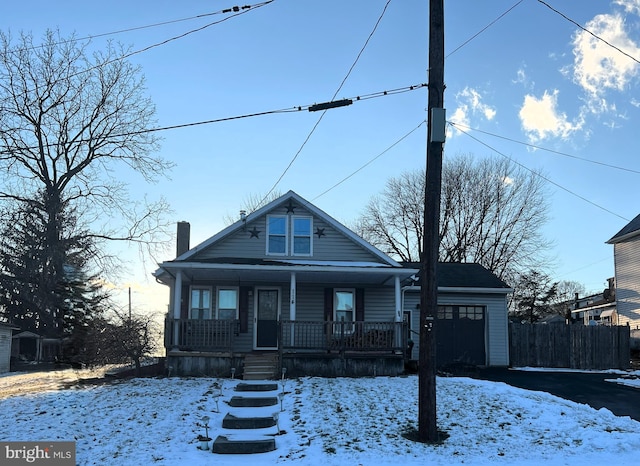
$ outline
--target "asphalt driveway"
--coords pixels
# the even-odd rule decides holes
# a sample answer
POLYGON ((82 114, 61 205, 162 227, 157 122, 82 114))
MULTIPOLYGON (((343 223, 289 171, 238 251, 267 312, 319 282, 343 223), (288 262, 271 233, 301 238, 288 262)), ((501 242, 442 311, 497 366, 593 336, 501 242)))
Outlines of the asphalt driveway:
POLYGON ((619 416, 628 416, 640 422, 640 389, 625 386, 610 382, 606 382, 605 379, 612 379, 620 377, 613 374, 603 374, 568 372, 545 372, 513 370, 504 368, 487 368, 479 370, 478 378, 486 380, 506 383, 513 386, 530 390, 547 392, 565 399, 589 405, 597 409, 604 407, 619 416))

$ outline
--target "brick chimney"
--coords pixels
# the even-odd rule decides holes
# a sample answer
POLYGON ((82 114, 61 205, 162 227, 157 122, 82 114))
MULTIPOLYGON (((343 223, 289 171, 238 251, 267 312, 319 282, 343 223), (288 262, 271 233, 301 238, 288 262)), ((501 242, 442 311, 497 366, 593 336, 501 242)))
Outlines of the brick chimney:
POLYGON ((185 221, 181 221, 177 223, 177 230, 176 253, 176 257, 180 256, 186 252, 190 249, 190 223, 185 221))

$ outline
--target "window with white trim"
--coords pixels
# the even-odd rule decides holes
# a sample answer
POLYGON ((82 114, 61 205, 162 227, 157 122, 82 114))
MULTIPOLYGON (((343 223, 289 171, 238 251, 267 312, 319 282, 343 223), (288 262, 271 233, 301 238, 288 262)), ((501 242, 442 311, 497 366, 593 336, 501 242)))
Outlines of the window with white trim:
POLYGON ((217 287, 217 294, 216 306, 217 314, 217 319, 226 320, 239 319, 238 291, 238 287, 217 287))
POLYGON ((334 324, 334 333, 352 333, 354 330, 353 322, 355 321, 355 289, 344 289, 336 288, 334 291, 334 320, 337 324, 334 324))
POLYGON ((211 289, 208 287, 192 287, 190 294, 190 302, 189 319, 211 319, 211 289))
POLYGON ((288 233, 287 216, 277 216, 273 215, 271 216, 267 216, 267 254, 282 255, 287 255, 287 241, 288 233))
POLYGON ((312 252, 313 234, 312 233, 313 221, 312 217, 307 216, 287 215, 269 215, 267 218, 267 237, 266 254, 271 255, 312 256, 312 252))
POLYGON ((310 256, 312 253, 312 217, 304 217, 292 216, 292 255, 301 255, 310 256))

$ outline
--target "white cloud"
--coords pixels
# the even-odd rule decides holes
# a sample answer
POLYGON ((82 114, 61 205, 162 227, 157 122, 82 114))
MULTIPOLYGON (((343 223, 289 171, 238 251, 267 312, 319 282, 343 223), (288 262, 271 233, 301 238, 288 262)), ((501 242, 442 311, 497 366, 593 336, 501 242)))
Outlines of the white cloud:
MULTIPOLYGON (((574 81, 584 89, 589 96, 590 109, 595 112, 610 110, 604 97, 605 92, 610 90, 623 91, 640 70, 637 62, 585 31, 580 31, 573 38, 574 68, 574 81)), ((637 44, 630 39, 625 30, 624 19, 620 14, 604 14, 596 16, 585 25, 587 29, 610 44, 622 50, 632 56, 640 56, 640 49, 637 44)), ((634 11, 640 9, 640 0, 619 0, 615 3, 625 6, 628 11, 634 11)))
MULTIPOLYGON (((457 106, 452 115, 448 118, 451 122, 466 126, 470 126, 472 117, 479 117, 489 121, 496 117, 496 112, 495 108, 483 102, 483 97, 477 90, 467 87, 455 95, 457 106)), ((447 136, 453 136, 451 130, 447 136)))
POLYGON ((640 0, 614 0, 613 3, 614 4, 622 6, 624 8, 625 12, 635 14, 640 14, 640 0))
POLYGON ((574 123, 570 122, 566 115, 558 110, 557 99, 558 101, 558 91, 554 90, 551 94, 546 91, 540 99, 532 95, 526 95, 522 106, 519 112, 522 127, 531 141, 536 142, 544 139, 553 138, 561 138, 566 139, 573 133, 581 129, 583 125, 581 121, 574 123))

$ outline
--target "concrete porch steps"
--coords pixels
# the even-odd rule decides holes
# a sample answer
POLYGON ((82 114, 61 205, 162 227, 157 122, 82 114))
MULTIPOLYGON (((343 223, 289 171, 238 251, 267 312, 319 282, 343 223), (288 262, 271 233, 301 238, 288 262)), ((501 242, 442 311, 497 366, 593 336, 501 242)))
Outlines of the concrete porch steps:
POLYGON ((258 392, 273 391, 278 390, 278 385, 275 383, 250 383, 252 384, 244 383, 240 383, 236 385, 234 390, 240 392, 258 392))
POLYGON ((245 356, 244 361, 243 380, 267 380, 276 378, 279 362, 277 353, 250 353, 245 356))
POLYGON ((257 439, 241 439, 220 435, 214 440, 213 445, 212 452, 220 454, 248 454, 263 453, 276 450, 275 438, 267 437, 257 439))
POLYGON ((234 396, 228 401, 228 405, 232 407, 258 407, 273 406, 279 403, 277 397, 250 397, 234 396))
POLYGON ((278 405, 278 384, 267 382, 249 383, 239 382, 233 390, 239 394, 234 395, 226 403, 234 409, 226 414, 222 422, 223 431, 215 439, 212 446, 212 452, 216 454, 251 454, 271 452, 277 449, 275 437, 280 433, 276 417, 278 413, 270 415, 271 407, 278 405))
POLYGON ((267 417, 238 417, 228 413, 223 420, 222 427, 228 429, 261 429, 276 426, 276 421, 273 416, 267 417))

